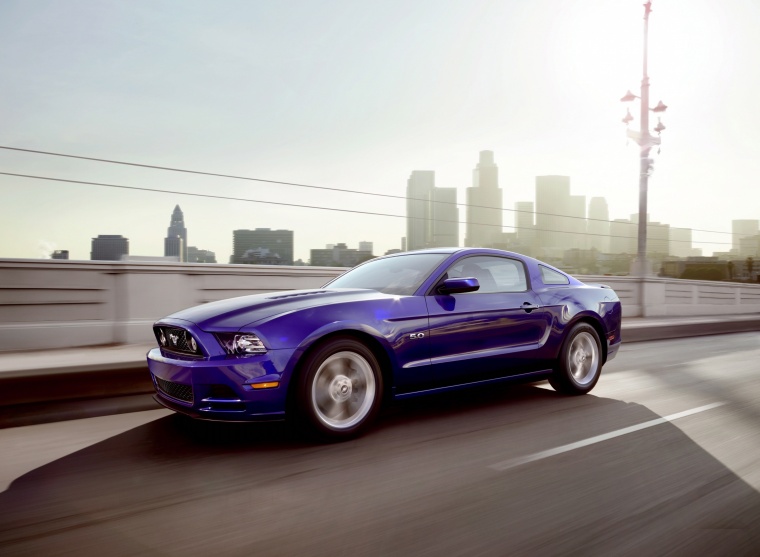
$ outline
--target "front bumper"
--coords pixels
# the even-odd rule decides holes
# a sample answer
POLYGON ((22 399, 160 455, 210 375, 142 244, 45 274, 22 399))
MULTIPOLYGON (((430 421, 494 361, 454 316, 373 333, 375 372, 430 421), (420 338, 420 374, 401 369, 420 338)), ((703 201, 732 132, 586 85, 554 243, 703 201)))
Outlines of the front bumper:
POLYGON ((214 358, 196 359, 179 356, 154 348, 147 355, 147 361, 156 394, 154 399, 167 408, 194 418, 219 421, 260 421, 284 419, 288 386, 286 366, 293 352, 289 350, 274 350, 265 354, 242 358, 214 358), (280 386, 264 389, 253 389, 252 384, 278 382, 280 386))
POLYGON ((616 340, 612 342, 608 342, 607 351, 607 356, 606 360, 607 362, 613 359, 617 354, 622 343, 619 335, 616 340))

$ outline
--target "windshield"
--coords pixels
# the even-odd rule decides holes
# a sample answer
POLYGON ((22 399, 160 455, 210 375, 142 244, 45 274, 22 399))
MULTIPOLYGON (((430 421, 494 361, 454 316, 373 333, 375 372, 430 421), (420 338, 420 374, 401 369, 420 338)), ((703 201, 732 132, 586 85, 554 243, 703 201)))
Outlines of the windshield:
POLYGON ((372 260, 347 272, 325 286, 327 288, 358 288, 375 290, 386 294, 403 295, 410 295, 415 292, 434 269, 446 258, 448 254, 420 253, 372 260))

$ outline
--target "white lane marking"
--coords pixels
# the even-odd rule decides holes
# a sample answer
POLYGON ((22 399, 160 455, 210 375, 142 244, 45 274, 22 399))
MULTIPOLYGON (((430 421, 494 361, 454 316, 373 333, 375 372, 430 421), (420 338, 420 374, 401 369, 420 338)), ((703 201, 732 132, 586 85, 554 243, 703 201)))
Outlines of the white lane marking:
POLYGON ((726 402, 717 402, 652 420, 579 441, 529 455, 500 462, 489 466, 489 468, 499 471, 503 471, 527 463, 539 460, 605 441, 614 438, 658 425, 688 416, 706 411, 724 405, 726 402))

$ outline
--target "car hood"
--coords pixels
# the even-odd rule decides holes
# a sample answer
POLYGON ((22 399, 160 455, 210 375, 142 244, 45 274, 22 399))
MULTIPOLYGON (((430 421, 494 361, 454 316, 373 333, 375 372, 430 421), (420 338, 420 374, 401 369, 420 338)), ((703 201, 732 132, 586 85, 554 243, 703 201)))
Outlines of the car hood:
POLYGON ((300 310, 333 304, 385 298, 390 296, 374 290, 356 289, 314 289, 251 295, 212 302, 180 311, 169 316, 169 318, 192 322, 205 331, 236 331, 243 327, 268 318, 300 310))

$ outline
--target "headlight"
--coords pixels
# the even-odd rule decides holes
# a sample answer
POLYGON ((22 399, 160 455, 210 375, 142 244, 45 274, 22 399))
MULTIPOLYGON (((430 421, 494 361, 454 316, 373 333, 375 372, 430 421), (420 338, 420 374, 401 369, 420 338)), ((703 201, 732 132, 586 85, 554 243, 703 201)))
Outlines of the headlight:
POLYGON ((217 333, 216 336, 228 354, 241 355, 245 355, 262 354, 268 352, 263 343, 256 335, 248 333, 231 334, 227 333, 217 333))

